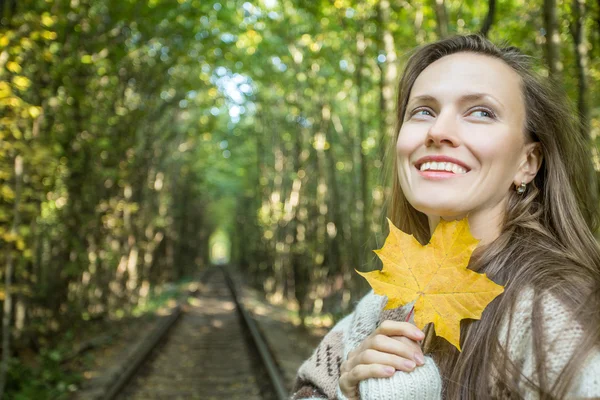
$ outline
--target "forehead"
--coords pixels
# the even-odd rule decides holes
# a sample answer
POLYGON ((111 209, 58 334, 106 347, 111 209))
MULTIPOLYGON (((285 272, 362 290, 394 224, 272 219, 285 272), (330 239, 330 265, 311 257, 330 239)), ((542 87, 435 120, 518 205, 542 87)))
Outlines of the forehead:
POLYGON ((440 100, 457 98, 466 94, 475 93, 487 94, 492 96, 508 109, 523 109, 524 105, 520 77, 511 67, 501 60, 490 56, 472 53, 458 53, 443 57, 426 67, 417 78, 411 91, 410 98, 428 95, 440 100))

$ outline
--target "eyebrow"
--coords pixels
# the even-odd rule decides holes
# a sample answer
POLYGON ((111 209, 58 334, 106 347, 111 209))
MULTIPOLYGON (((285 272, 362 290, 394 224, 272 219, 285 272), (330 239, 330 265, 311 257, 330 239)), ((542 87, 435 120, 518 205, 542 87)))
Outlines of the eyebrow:
MULTIPOLYGON (((495 103, 502 108, 504 108, 504 105, 498 99, 491 95, 486 93, 471 93, 463 95, 458 99, 459 103, 466 103, 476 101, 486 100, 490 100, 495 103)), ((408 102, 407 105, 417 101, 433 102, 437 102, 437 100, 434 96, 428 95, 421 95, 415 97, 408 102)))

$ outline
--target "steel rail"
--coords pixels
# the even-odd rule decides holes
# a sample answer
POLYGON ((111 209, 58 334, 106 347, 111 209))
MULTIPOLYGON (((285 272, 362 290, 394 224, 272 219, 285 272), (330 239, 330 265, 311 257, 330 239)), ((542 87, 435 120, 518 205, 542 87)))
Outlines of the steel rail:
MULTIPOLYGON (((139 344, 130 357, 129 361, 122 371, 119 371, 118 375, 106 389, 100 399, 103 400, 114 400, 120 393, 126 385, 137 372, 140 367, 149 357, 152 352, 166 335, 168 331, 172 328, 182 313, 181 305, 184 299, 189 293, 187 293, 181 296, 176 307, 174 308, 173 313, 160 323, 148 337, 148 338, 139 344)), ((199 280, 201 283, 207 280, 213 271, 212 268, 204 272, 199 280)))
MULTIPOLYGON (((207 281, 217 268, 221 270, 232 295, 243 324, 246 329, 268 375, 271 386, 278 400, 287 400, 289 396, 280 371, 274 359, 253 318, 240 301, 236 287, 225 264, 213 267, 206 271, 200 279, 200 283, 207 281)), ((129 361, 123 371, 119 371, 117 378, 111 383, 102 396, 101 400, 114 400, 134 376, 153 351, 182 314, 181 300, 171 315, 160 324, 147 339, 133 351, 129 361)))
POLYGON ((285 400, 289 399, 289 395, 285 386, 281 373, 278 368, 265 341, 260 333, 256 323, 252 317, 239 300, 235 285, 230 275, 225 266, 221 266, 222 272, 231 291, 238 310, 251 336, 252 340, 267 371, 273 390, 274 390, 278 400, 285 400))

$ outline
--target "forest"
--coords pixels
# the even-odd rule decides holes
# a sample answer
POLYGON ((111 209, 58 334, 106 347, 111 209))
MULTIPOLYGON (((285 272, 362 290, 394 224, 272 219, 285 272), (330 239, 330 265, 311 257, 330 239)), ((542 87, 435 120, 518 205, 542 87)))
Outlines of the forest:
POLYGON ((323 313, 338 319, 368 287, 354 270, 368 271, 378 267, 372 250, 381 247, 386 231, 386 203, 390 195, 389 150, 393 148, 397 86, 403 65, 416 47, 454 34, 481 33, 495 42, 515 45, 531 56, 538 73, 553 80, 572 99, 572 111, 581 118, 597 169, 600 126, 600 0, 487 0, 252 0, 0 0, 0 262, 2 317, 0 392, 12 398, 60 398, 68 392, 71 377, 61 371, 61 344, 93 321, 109 321, 144 312, 164 285, 192 278, 220 257, 247 272, 248 280, 272 302, 295 301, 302 324, 323 313))

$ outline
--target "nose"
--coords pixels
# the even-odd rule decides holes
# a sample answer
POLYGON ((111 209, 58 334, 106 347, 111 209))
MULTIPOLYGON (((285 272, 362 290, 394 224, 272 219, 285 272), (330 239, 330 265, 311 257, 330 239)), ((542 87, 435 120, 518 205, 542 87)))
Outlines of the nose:
POLYGON ((425 140, 425 144, 427 147, 436 146, 441 146, 444 144, 448 145, 452 147, 457 147, 460 143, 458 131, 457 121, 454 114, 449 111, 447 112, 441 112, 435 119, 429 129, 425 140))

